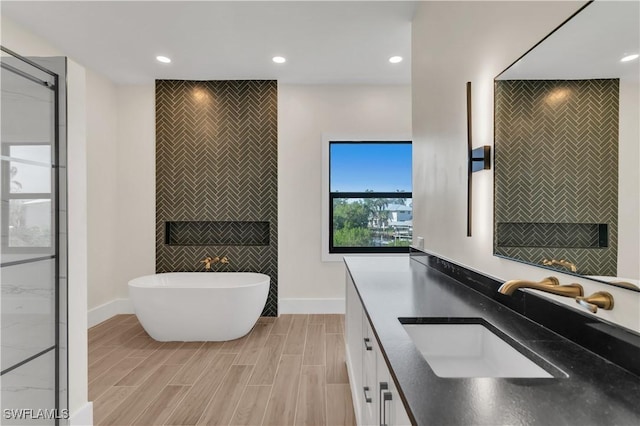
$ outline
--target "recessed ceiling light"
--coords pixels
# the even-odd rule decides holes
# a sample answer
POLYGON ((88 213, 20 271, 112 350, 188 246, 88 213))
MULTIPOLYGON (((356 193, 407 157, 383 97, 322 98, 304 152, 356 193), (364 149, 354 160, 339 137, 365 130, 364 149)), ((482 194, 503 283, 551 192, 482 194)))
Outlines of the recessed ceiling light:
POLYGON ((637 59, 640 55, 638 54, 632 54, 624 57, 619 61, 624 62, 626 62, 631 61, 637 59))
POLYGON ((285 58, 281 56, 276 56, 272 58, 272 61, 279 64, 284 63, 286 62, 286 58, 285 58))
POLYGON ((165 56, 158 56, 156 57, 157 61, 164 63, 170 63, 171 61, 171 59, 165 56))
POLYGON ((389 58, 389 62, 392 63, 398 63, 402 61, 404 59, 400 56, 393 56, 389 58))

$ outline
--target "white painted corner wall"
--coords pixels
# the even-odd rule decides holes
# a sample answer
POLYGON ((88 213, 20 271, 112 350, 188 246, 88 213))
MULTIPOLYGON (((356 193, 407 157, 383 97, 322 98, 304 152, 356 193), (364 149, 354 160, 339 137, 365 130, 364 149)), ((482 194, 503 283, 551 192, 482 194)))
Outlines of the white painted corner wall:
POLYGON ((278 84, 278 253, 279 262, 278 288, 280 313, 304 313, 344 311, 344 266, 342 262, 322 262, 322 158, 323 136, 328 134, 369 137, 397 135, 411 135, 411 86, 393 85, 384 86, 352 85, 296 85, 278 84))
POLYGON ((117 251, 116 232, 117 228, 116 217, 119 206, 117 201, 118 189, 117 176, 115 172, 117 164, 117 141, 116 136, 117 122, 116 85, 109 80, 94 73, 87 73, 87 138, 89 142, 87 146, 87 180, 88 190, 87 194, 88 228, 88 306, 91 307, 105 303, 115 298, 115 291, 111 278, 112 272, 115 268, 117 251))
MULTIPOLYGON (((424 237, 425 249, 459 264, 504 280, 517 278, 542 279, 550 273, 546 270, 493 256, 493 171, 473 173, 473 238, 466 237, 466 178, 467 163, 466 140, 466 81, 472 81, 473 146, 493 145, 493 78, 582 6, 584 2, 424 2, 419 5, 412 26, 412 99, 414 154, 413 159, 414 237, 424 237)), ((562 282, 578 282, 583 285, 587 294, 605 289, 614 295, 617 307, 611 311, 599 311, 596 316, 640 332, 640 293, 557 273, 562 282)), ((575 310, 576 303, 571 299, 541 293, 575 310)))
POLYGON ((68 370, 68 384, 69 410, 73 419, 76 412, 84 410, 88 400, 88 342, 86 325, 87 321, 87 282, 88 278, 87 221, 87 133, 86 110, 86 77, 85 68, 68 59, 67 66, 67 133, 68 213, 68 346, 68 365, 73 367, 68 370))
POLYGON ((89 284, 89 326, 95 325, 96 318, 104 318, 102 312, 129 313, 130 309, 124 309, 119 301, 128 298, 127 284, 130 279, 155 273, 155 89, 153 84, 134 86, 119 86, 102 77, 93 74, 90 78, 88 120, 90 126, 89 163, 89 284), (114 305, 120 308, 105 308, 114 305))
POLYGON ((620 99, 619 116, 619 165, 618 222, 618 260, 617 269, 619 277, 640 277, 640 169, 638 165, 640 161, 640 123, 638 119, 640 115, 640 89, 638 79, 621 78, 619 92, 620 99))
POLYGON ((128 298, 128 281, 134 278, 155 273, 155 246, 156 242, 155 205, 155 84, 117 87, 118 157, 117 164, 113 170, 118 180, 118 210, 116 216, 116 239, 118 250, 111 277, 115 290, 115 299, 128 298))

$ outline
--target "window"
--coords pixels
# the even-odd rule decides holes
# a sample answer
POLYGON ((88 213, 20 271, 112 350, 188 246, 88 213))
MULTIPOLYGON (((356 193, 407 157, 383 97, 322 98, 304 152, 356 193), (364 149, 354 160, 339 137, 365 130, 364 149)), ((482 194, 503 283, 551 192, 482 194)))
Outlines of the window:
POLYGON ((329 141, 329 245, 329 253, 406 253, 412 240, 412 151, 411 142, 404 141, 400 142, 383 141, 368 142, 329 141))
POLYGON ((27 253, 44 250, 49 251, 52 246, 52 222, 53 218, 51 197, 52 193, 52 171, 51 148, 50 144, 26 143, 2 144, 2 196, 3 200, 2 223, 3 232, 2 245, 3 251, 15 253, 27 253))

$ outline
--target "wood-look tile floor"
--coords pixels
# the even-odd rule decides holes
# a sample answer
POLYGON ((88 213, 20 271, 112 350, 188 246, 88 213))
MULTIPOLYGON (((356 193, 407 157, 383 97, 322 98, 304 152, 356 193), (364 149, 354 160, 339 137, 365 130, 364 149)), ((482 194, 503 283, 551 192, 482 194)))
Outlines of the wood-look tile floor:
POLYGON ((89 399, 94 405, 94 425, 302 425, 356 425, 346 368, 344 350, 344 315, 322 315, 282 315, 277 318, 262 317, 248 335, 236 340, 225 342, 157 342, 147 335, 134 315, 119 315, 89 329, 89 399))

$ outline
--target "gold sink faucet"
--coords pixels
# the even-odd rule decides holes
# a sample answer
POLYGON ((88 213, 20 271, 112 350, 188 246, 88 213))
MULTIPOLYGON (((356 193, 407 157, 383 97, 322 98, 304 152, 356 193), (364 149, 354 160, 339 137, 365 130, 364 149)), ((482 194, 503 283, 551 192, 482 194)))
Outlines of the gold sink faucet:
POLYGON ((544 279, 538 282, 523 280, 511 280, 502 284, 497 292, 511 296, 518 288, 527 288, 539 290, 549 293, 567 297, 575 298, 575 302, 593 313, 597 312, 598 308, 606 310, 612 310, 614 306, 613 296, 609 293, 604 291, 597 292, 585 298, 583 287, 579 284, 575 283, 567 285, 560 285, 558 279, 552 276, 544 279))
POLYGON ((582 286, 578 284, 560 285, 559 280, 555 277, 548 277, 538 282, 523 280, 511 280, 504 283, 498 290, 498 292, 506 295, 511 295, 518 289, 523 288, 527 288, 539 290, 549 293, 567 297, 575 298, 584 295, 584 291, 582 286))

